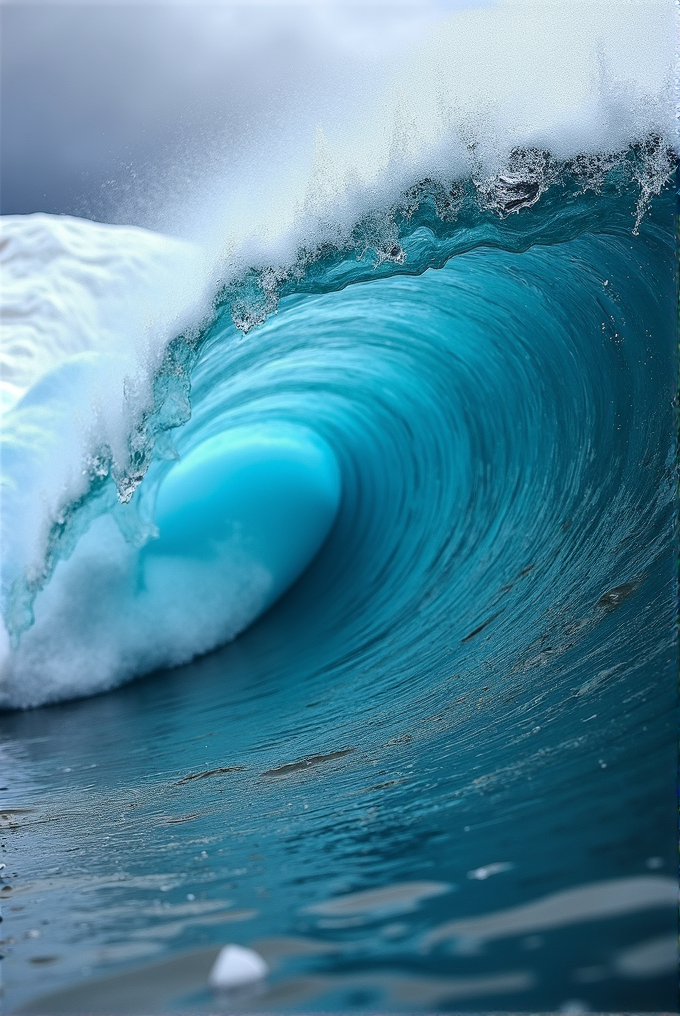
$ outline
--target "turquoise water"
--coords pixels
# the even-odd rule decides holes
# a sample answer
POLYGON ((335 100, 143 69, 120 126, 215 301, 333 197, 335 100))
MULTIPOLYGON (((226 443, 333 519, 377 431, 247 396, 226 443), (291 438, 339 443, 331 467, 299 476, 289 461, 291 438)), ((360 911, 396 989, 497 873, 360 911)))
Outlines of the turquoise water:
POLYGON ((337 514, 340 497, 340 477, 337 461, 329 446, 311 431, 276 420, 255 426, 231 428, 203 441, 176 464, 161 484, 153 511, 159 536, 145 546, 140 563, 140 579, 145 588, 157 581, 177 581, 177 571, 187 559, 203 561, 211 571, 210 580, 218 585, 228 581, 229 570, 237 566, 261 569, 266 578, 258 611, 264 611, 276 601, 310 563, 328 535, 337 514))
MULTIPOLYGON (((274 289, 256 273, 225 292, 201 341, 179 342, 174 352, 191 384, 191 417, 171 433, 179 460, 154 458, 132 502, 160 533, 140 551, 136 597, 172 584, 187 592, 182 624, 201 641, 205 619, 219 614, 219 574, 239 553, 257 621, 232 643, 193 662, 95 698, 0 717, 7 788, 5 914, 13 917, 6 976, 9 1011, 257 1011, 386 1010, 672 1009, 676 998, 672 958, 676 698, 675 411, 676 373, 675 190, 669 183, 634 231, 638 194, 623 165, 588 189, 572 170, 534 201, 533 184, 512 184, 485 209, 463 188, 446 195, 426 183, 377 227, 359 223, 351 248, 308 251, 274 289), (258 948, 273 968, 266 985, 244 997, 215 999, 204 984, 216 947, 230 941, 258 948)), ((144 654, 127 660, 128 673, 144 672, 144 654)))

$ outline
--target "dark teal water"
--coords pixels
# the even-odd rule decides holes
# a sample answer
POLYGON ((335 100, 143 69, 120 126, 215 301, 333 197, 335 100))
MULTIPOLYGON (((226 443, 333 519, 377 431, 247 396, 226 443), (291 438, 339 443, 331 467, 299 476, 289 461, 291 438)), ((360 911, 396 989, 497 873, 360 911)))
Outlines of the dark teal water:
MULTIPOLYGON (((582 192, 572 178, 553 185, 536 205, 504 217, 465 201, 451 222, 429 197, 391 218, 382 246, 322 252, 280 283, 278 311, 243 336, 232 319, 272 309, 257 278, 226 294, 192 367, 192 418, 174 434, 179 453, 230 427, 280 420, 310 428, 333 449, 342 473, 342 501, 333 531, 309 569, 278 603, 235 642, 201 660, 89 700, 2 716, 5 974, 8 1011, 205 1011, 674 1009, 676 697, 675 415, 677 320, 674 188, 666 186, 634 234, 636 191, 610 176, 600 189, 582 192), (273 967, 268 983, 250 996, 214 998, 204 983, 216 947, 231 941, 257 947, 273 967)), ((167 465, 153 462, 142 487, 151 491, 167 465)))

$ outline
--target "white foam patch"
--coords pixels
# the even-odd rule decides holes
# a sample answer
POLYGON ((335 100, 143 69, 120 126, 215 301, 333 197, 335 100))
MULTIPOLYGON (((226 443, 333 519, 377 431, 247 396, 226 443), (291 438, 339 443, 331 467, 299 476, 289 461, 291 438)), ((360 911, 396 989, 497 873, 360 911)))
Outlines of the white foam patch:
POLYGON ((209 975, 209 985, 218 990, 225 990, 242 987, 262 980, 268 974, 268 966, 261 956, 254 950, 233 944, 224 947, 218 955, 209 975))
POLYGON ((12 408, 34 383, 50 371, 78 354, 93 353, 113 356, 128 374, 155 368, 168 340, 196 321, 207 282, 205 259, 199 247, 143 229, 97 223, 65 216, 38 215, 4 216, 0 221, 0 253, 2 316, 0 327, 0 388, 3 412, 12 408))
POLYGON ((152 386, 169 340, 188 327, 195 327, 209 308, 210 278, 202 252, 192 245, 143 230, 46 215, 3 217, 0 249, 2 324, 0 351, 0 388, 2 395, 2 585, 5 592, 17 578, 40 581, 51 528, 61 517, 65 508, 87 492, 98 449, 110 449, 113 467, 124 473, 130 461, 129 435, 152 405, 152 386))
MULTIPOLYGON (((359 213, 390 205, 404 187, 426 177, 444 178, 492 175, 501 168, 513 147, 536 146, 564 159, 585 153, 620 151, 654 131, 677 147, 676 46, 674 0, 543 0, 504 0, 451 12, 446 5, 428 5, 407 39, 395 26, 407 27, 411 3, 377 13, 378 4, 369 4, 360 16, 344 4, 330 2, 294 28, 302 53, 322 51, 328 64, 273 130, 259 126, 221 153, 215 138, 205 143, 211 152, 198 186, 184 196, 181 211, 175 198, 153 211, 162 228, 198 238, 230 257, 286 263, 298 244, 346 236, 359 213), (352 88, 343 65, 343 53, 357 85, 352 88), (313 123, 307 113, 311 102, 319 105, 313 123)), ((241 41, 251 48, 253 61, 276 62, 276 51, 261 11, 242 15, 251 33, 241 41)), ((227 55, 229 33, 222 44, 227 55)))
POLYGON ((141 589, 137 549, 126 542, 110 515, 97 519, 80 541, 73 556, 59 563, 51 580, 35 601, 35 623, 23 634, 18 647, 11 651, 5 642, 5 656, 0 665, 0 706, 22 708, 105 691, 139 674, 183 663, 232 639, 261 613, 271 586, 271 576, 260 564, 235 551, 216 560, 150 557, 145 564, 141 589))

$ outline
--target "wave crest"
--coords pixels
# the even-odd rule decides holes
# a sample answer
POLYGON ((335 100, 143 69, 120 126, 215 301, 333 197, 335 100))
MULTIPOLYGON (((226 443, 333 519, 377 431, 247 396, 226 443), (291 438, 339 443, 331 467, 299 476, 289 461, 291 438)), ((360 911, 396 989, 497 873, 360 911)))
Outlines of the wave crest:
MULTIPOLYGON (((133 275, 148 248, 157 320, 151 329, 139 325, 141 307, 148 315, 149 299, 136 304, 124 282, 119 299, 129 301, 137 320, 130 328, 130 313, 102 335, 83 330, 94 349, 63 347, 52 366, 7 413, 3 453, 3 524, 14 539, 3 563, 3 614, 15 647, 5 656, 5 703, 22 705, 97 690, 156 666, 181 662, 210 646, 203 637, 158 651, 149 665, 113 625, 111 659, 98 674, 64 682, 61 662, 43 686, 46 656, 54 655, 55 621, 46 605, 33 617, 33 603, 88 598, 88 582, 78 561, 84 534, 110 517, 124 537, 116 569, 134 571, 139 549, 155 537, 155 494, 173 461, 217 431, 273 415, 314 428, 335 448, 344 469, 345 513, 369 499, 345 537, 351 558, 359 554, 377 513, 393 502, 403 507, 418 490, 420 535, 409 558, 408 513, 395 516, 387 528, 390 542, 401 533, 400 568, 437 570, 418 540, 431 528, 441 553, 440 513, 459 513, 458 578, 444 599, 447 611, 457 610, 455 589, 467 589, 479 560, 478 548, 501 523, 512 533, 539 493, 531 483, 523 493, 474 470, 475 455, 488 472, 500 451, 485 433, 491 421, 474 402, 475 342, 503 348, 505 378, 487 379, 489 405, 503 406, 503 380, 516 373, 511 416, 503 416, 496 439, 520 425, 519 445, 528 454, 546 405, 536 405, 536 393, 558 377, 541 344, 560 321, 561 339, 550 355, 582 361, 569 397, 597 430, 599 397, 594 378, 606 389, 619 384, 598 361, 604 334, 619 350, 623 294, 613 300, 615 274, 627 271, 625 250, 635 232, 655 268, 634 268, 639 301, 629 306, 622 356, 644 341, 644 315, 666 327, 648 272, 661 271, 669 255, 658 210, 640 227, 642 214, 662 192, 675 157, 657 135, 617 156, 584 156, 561 163, 539 149, 516 149, 502 173, 412 184, 388 209, 361 216, 346 231, 329 230, 325 242, 300 245, 292 261, 240 270, 218 292, 208 325, 198 328, 213 278, 194 250, 136 232, 115 234, 120 251, 134 251, 133 275), (439 379, 455 391, 468 371, 468 387, 457 396, 469 415, 453 417, 439 379), (331 362, 337 339, 333 314, 346 314, 348 306, 357 317, 345 320, 346 339, 338 347, 349 361, 331 362), (568 247, 587 267, 579 274, 560 257, 568 247), (572 349, 577 305, 585 346, 572 349), (67 597, 60 578, 78 570, 81 577, 67 597), (461 348, 447 347, 450 321, 456 321, 461 348), (501 501, 493 525, 484 500, 501 501), (339 386, 332 399, 325 386, 329 370, 339 386), (363 422, 348 410, 352 402, 365 407, 363 422), (529 372, 520 364, 520 354, 536 361, 529 372), (515 302, 527 299, 525 323, 515 302), (403 417, 408 405, 415 407, 416 421, 403 417), (443 463, 457 461, 455 480, 443 463), (382 389, 401 394, 384 402, 382 389), (436 491, 424 477, 439 477, 436 491), (402 453, 418 437, 409 459, 402 453), (389 463, 397 480, 382 474, 389 463), (452 355, 462 373, 451 373, 452 355)), ((48 236, 101 237, 114 228, 43 220, 32 222, 48 236)), ((492 602, 465 612, 461 641, 496 612, 492 602)), ((508 550, 509 558, 497 576, 499 589, 530 565, 508 550)), ((652 513, 666 511, 668 490, 663 461, 652 513)), ((566 488, 585 484, 588 467, 580 452, 566 488)), ((551 450, 541 446, 557 496, 559 471, 551 450)), ((559 425, 572 436, 584 429, 566 408, 559 425)), ((574 513, 561 496, 551 509, 566 523, 574 513)), ((517 457, 510 443, 503 446, 503 476, 517 457)), ((626 581, 640 576, 647 566, 644 562, 627 565, 626 581)), ((591 447, 596 437, 585 430, 572 449, 591 447)), ((73 256, 65 276, 94 261, 73 256)), ((400 597, 389 583, 392 622, 400 597)), ((629 393, 612 390, 612 403, 626 402, 629 393)), ((74 623, 73 639, 82 638, 85 621, 74 623)), ((610 584, 621 578, 612 558, 610 584)))

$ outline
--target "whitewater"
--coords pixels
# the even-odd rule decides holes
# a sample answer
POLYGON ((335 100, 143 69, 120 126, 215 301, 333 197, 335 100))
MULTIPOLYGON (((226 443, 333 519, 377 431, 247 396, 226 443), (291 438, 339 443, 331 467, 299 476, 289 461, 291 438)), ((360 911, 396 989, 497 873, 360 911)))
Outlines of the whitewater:
MULTIPOLYGON (((87 793, 96 793, 102 815, 139 807, 124 829, 140 860, 116 862, 122 881, 114 908, 99 897, 90 917, 105 957, 87 961, 90 974, 144 956, 158 986, 168 957, 200 941, 212 948, 233 894, 267 960, 295 982, 291 1007, 558 1006, 575 998, 594 1008, 671 1005, 672 815, 668 809, 676 663, 677 179, 676 12, 672 2, 527 4, 510 0, 458 12, 430 4, 412 31, 392 35, 376 21, 358 40, 342 6, 322 5, 300 33, 365 71, 350 87, 331 64, 315 95, 294 95, 285 120, 253 132, 229 161, 211 157, 180 201, 157 181, 138 216, 123 208, 107 222, 39 213, 2 218, 0 705, 10 735, 9 765, 54 818, 38 780, 73 779, 77 815, 54 842, 61 858, 87 833, 87 793), (168 896, 134 910, 151 869, 167 852, 168 872, 145 888, 168 896), (452 894, 485 893, 487 879, 502 886, 452 916, 452 894), (124 952, 120 929, 133 912, 142 952, 124 952), (260 855, 275 859, 266 877, 249 873, 260 855), (173 915, 175 931, 152 932, 173 915), (234 809, 225 818, 225 780, 234 809)), ((50 1011, 98 1011, 112 984, 79 1001, 66 990, 82 977, 71 958, 46 984, 50 1011)), ((60 874, 45 889, 56 914, 71 890, 60 874)), ((122 857, 124 832, 98 817, 98 831, 122 857)), ((209 996, 185 994, 173 1011, 211 1011, 209 996)), ((256 1011, 279 1011, 276 993, 242 1003, 256 1011)), ((103 878, 99 860, 86 864, 87 878, 103 878)), ((13 998, 29 1006, 31 991, 17 986, 13 998)), ((30 830, 37 859, 49 848, 30 830)), ((187 959, 187 984, 204 985, 187 959)), ((81 941, 75 916, 63 933, 81 941)))

